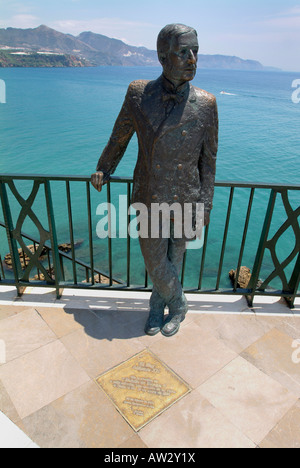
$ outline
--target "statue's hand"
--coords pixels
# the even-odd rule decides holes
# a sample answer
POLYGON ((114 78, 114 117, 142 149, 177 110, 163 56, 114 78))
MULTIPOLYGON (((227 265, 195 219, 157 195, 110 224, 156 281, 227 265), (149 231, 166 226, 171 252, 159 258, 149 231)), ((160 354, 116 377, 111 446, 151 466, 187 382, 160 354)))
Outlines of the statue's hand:
POLYGON ((104 184, 103 180, 104 176, 105 175, 101 172, 97 172, 93 174, 92 173, 91 179, 91 183, 95 189, 99 192, 101 192, 104 184))

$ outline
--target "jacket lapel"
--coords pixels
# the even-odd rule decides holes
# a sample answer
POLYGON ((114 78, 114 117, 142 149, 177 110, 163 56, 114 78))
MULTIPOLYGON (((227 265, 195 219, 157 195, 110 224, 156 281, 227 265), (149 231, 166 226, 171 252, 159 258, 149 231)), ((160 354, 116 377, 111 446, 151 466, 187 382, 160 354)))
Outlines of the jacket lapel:
POLYGON ((149 83, 142 98, 141 107, 141 111, 143 115, 146 119, 148 124, 152 129, 155 135, 161 125, 164 121, 166 117, 165 112, 165 107, 162 100, 163 90, 161 81, 163 81, 161 77, 155 81, 149 83))
POLYGON ((163 96, 166 92, 163 87, 162 82, 162 76, 155 81, 149 83, 143 95, 141 105, 141 111, 148 124, 153 130, 155 140, 161 137, 166 132, 168 132, 172 129, 182 125, 189 121, 197 119, 197 109, 195 108, 196 96, 193 86, 189 86, 188 92, 182 102, 175 105, 169 114, 166 113, 166 106, 163 100, 163 96))
POLYGON ((180 103, 175 105, 171 112, 168 116, 162 123, 160 127, 156 133, 155 141, 163 137, 164 134, 169 132, 178 127, 183 126, 187 123, 191 121, 197 120, 198 116, 197 110, 195 106, 196 99, 196 95, 194 90, 192 86, 189 86, 189 91, 185 99, 180 103))

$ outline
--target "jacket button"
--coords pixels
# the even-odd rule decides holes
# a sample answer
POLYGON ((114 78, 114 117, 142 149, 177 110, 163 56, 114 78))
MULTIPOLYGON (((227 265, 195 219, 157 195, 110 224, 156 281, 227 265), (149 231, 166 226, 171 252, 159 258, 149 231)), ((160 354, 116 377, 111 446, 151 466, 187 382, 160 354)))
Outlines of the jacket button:
POLYGON ((182 131, 182 136, 186 136, 187 135, 187 131, 185 130, 182 131))
POLYGON ((181 164, 179 164, 178 167, 179 170, 182 170, 183 169, 183 165, 181 164))
POLYGON ((157 195, 152 195, 152 199, 155 200, 157 199, 157 195))
POLYGON ((157 169, 160 169, 161 167, 158 163, 156 166, 157 169))
POLYGON ((179 197, 176 195, 174 197, 174 201, 177 201, 179 197))

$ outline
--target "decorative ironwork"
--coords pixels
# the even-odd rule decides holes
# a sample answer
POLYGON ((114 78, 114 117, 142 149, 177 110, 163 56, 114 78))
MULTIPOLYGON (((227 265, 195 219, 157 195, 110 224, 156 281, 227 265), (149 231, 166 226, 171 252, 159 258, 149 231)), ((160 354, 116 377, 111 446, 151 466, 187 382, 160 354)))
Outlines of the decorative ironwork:
POLYGON ((289 201, 287 188, 279 192, 282 199, 287 218, 281 227, 280 227, 270 240, 268 238, 273 212, 278 191, 272 190, 270 197, 269 203, 259 247, 256 258, 249 288, 252 289, 252 294, 250 297, 250 306, 253 299, 253 292, 257 283, 262 262, 267 248, 270 251, 274 269, 264 281, 259 286, 258 291, 264 291, 275 278, 280 278, 282 285, 282 291, 291 295, 291 297, 285 296, 289 304, 293 303, 299 283, 300 273, 300 229, 298 219, 300 215, 300 207, 294 210, 289 201), (276 247, 278 242, 282 236, 291 226, 295 236, 295 245, 291 253, 281 263, 276 253, 276 247), (298 257, 292 274, 290 280, 288 280, 284 270, 294 259, 298 254, 298 257))
POLYGON ((286 213, 288 218, 275 234, 272 239, 266 241, 265 248, 270 250, 275 269, 265 280, 260 287, 259 290, 265 290, 267 287, 274 278, 278 276, 281 280, 283 286, 283 290, 289 292, 290 290, 290 283, 287 279, 284 270, 293 260, 300 251, 300 231, 298 219, 300 215, 300 206, 294 211, 289 203, 287 191, 281 192, 281 194, 286 213), (276 245, 280 238, 291 226, 295 235, 295 246, 293 250, 290 254, 281 264, 276 253, 276 245))
MULTIPOLYGON (((111 238, 107 237, 108 272, 103 272, 95 268, 94 261, 95 249, 92 232, 92 210, 90 188, 90 177, 82 176, 0 175, 0 191, 4 220, 0 222, 0 228, 5 226, 12 263, 14 280, 6 279, 2 265, 0 284, 15 284, 20 295, 26 286, 47 286, 51 282, 55 287, 59 298, 63 288, 98 289, 104 288, 143 291, 151 291, 147 271, 137 286, 132 284, 131 247, 131 239, 127 230, 127 248, 124 253, 124 262, 126 262, 126 279, 116 279, 113 274, 113 251, 114 245, 111 238), (89 259, 87 263, 75 258, 74 228, 70 186, 72 182, 84 184, 86 189, 80 192, 85 195, 88 219, 85 238, 88 243, 89 259), (65 184, 66 191, 65 202, 67 206, 68 217, 66 228, 70 235, 71 254, 69 255, 59 250, 57 239, 51 190, 52 183, 58 181, 65 184), (48 230, 44 228, 37 213, 33 211, 33 205, 41 188, 44 187, 44 197, 48 222, 48 230), (15 185, 16 180, 24 180, 34 182, 29 198, 22 198, 15 185), (10 203, 7 193, 8 187, 21 207, 15 226, 13 222, 10 203), (22 232, 22 227, 28 217, 39 231, 39 239, 34 239, 22 232), (64 269, 64 261, 71 262, 73 279, 65 280, 64 269), (21 246, 25 256, 29 258, 25 270, 22 270, 17 243, 21 246), (48 258, 48 270, 39 260, 43 248, 47 248, 48 258), (77 277, 77 265, 86 272, 84 283, 77 277), (39 281, 32 281, 29 275, 33 268, 37 268, 39 281), (29 250, 25 243, 29 238, 34 245, 34 251, 29 250), (46 281, 40 281, 41 272, 46 281), (105 283, 100 279, 101 275, 106 279, 105 283), (99 281, 95 278, 99 276, 99 281)), ((261 295, 280 296, 286 299, 289 306, 293 307, 295 297, 299 297, 300 265, 300 232, 299 223, 300 207, 293 209, 289 200, 290 192, 300 193, 300 185, 289 185, 249 183, 245 182, 218 181, 214 184, 218 190, 230 190, 223 235, 219 239, 221 252, 218 266, 216 270, 215 289, 204 289, 205 265, 208 261, 207 249, 210 241, 210 230, 206 227, 199 269, 199 278, 198 287, 194 289, 184 288, 186 292, 198 294, 229 294, 244 295, 251 307, 255 296, 261 295), (232 216, 232 208, 238 188, 250 191, 243 231, 241 235, 241 245, 235 247, 238 258, 235 279, 232 288, 220 288, 228 240, 229 228, 232 216), (255 194, 258 189, 271 192, 253 266, 248 264, 252 274, 246 290, 238 287, 239 273, 243 260, 255 194), (276 252, 276 246, 288 229, 292 229, 296 242, 288 256, 280 261, 276 252), (280 193, 287 218, 273 236, 269 239, 276 199, 280 193), (263 271, 264 278, 259 287, 257 286, 262 270, 263 261, 266 251, 270 252, 274 269, 270 272, 263 271), (279 290, 268 290, 270 282, 279 277, 283 287, 279 290), (285 269, 293 262, 295 263, 291 277, 287 278, 285 269)), ((114 177, 107 185, 107 201, 111 202, 111 186, 120 184, 127 187, 127 225, 131 221, 128 212, 133 179, 114 177)), ((188 255, 183 263, 182 276, 182 284, 189 267, 188 255)), ((111 216, 107 217, 111 224, 111 216)))
POLYGON ((11 236, 17 241, 30 260, 25 269, 19 281, 29 282, 31 272, 34 267, 41 271, 44 276, 46 281, 52 284, 54 282, 52 278, 39 260, 47 241, 51 240, 50 232, 45 229, 44 228, 38 218, 33 211, 32 207, 42 183, 38 181, 34 181, 31 193, 27 199, 25 199, 19 194, 13 181, 12 180, 8 182, 9 188, 21 206, 21 210, 19 214, 15 229, 11 232, 11 236), (38 247, 33 255, 31 250, 27 247, 22 237, 22 227, 27 217, 30 218, 38 230, 40 238, 38 243, 38 247))

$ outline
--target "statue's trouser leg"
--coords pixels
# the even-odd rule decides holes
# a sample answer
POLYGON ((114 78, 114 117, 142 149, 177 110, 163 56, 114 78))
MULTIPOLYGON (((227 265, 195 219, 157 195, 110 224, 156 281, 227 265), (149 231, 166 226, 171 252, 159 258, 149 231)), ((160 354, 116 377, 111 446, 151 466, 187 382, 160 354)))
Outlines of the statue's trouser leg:
POLYGON ((148 319, 145 326, 145 333, 149 335, 155 335, 160 332, 163 325, 164 317, 164 312, 166 305, 165 300, 159 295, 154 286, 150 301, 150 311, 148 319))
MULTIPOLYGON (((169 240, 168 257, 172 264, 175 266, 178 278, 178 280, 181 276, 183 260, 184 254, 186 250, 186 239, 178 239, 174 238, 172 227, 171 225, 171 236, 169 240)), ((182 294, 180 300, 181 304, 180 306, 182 319, 183 321, 187 312, 187 302, 184 294, 182 288, 182 294)), ((174 303, 170 310, 170 315, 177 313, 176 307, 174 303)))
POLYGON ((187 310, 187 302, 183 292, 179 277, 182 265, 183 257, 186 247, 186 239, 174 239, 173 232, 171 228, 171 238, 149 239, 140 238, 140 243, 142 252, 149 275, 153 283, 153 293, 150 300, 150 320, 158 326, 162 326, 165 305, 169 308, 170 317, 176 316, 180 317, 180 321, 183 320, 187 310))

